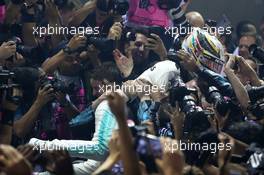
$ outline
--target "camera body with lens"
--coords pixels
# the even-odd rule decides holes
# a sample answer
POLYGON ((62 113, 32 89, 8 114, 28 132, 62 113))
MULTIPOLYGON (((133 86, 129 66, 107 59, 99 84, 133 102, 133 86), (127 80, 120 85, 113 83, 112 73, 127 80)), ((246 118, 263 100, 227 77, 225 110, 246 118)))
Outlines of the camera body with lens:
POLYGON ((222 96, 219 90, 214 86, 210 86, 208 89, 208 93, 206 95, 205 93, 206 99, 209 103, 213 103, 216 108, 217 112, 222 116, 225 116, 227 113, 231 108, 231 99, 227 97, 222 96))
POLYGON ((42 88, 48 85, 52 85, 51 86, 54 90, 55 92, 59 92, 71 94, 73 92, 74 88, 74 84, 71 83, 68 87, 62 80, 61 80, 57 78, 49 76, 47 77, 43 78, 45 79, 40 80, 40 85, 41 83, 40 87, 42 88))
POLYGON ((169 93, 169 100, 171 105, 175 107, 177 101, 179 104, 179 106, 182 112, 186 113, 185 114, 184 128, 183 129, 185 133, 199 133, 206 130, 210 128, 210 124, 208 120, 208 116, 209 116, 208 112, 203 110, 200 106, 197 105, 197 100, 190 94, 193 94, 197 96, 197 92, 195 89, 187 88, 185 84, 181 79, 182 78, 178 78, 175 80, 171 81, 171 87, 169 93))
POLYGON ((249 109, 252 113, 257 119, 258 120, 263 119, 264 113, 264 86, 259 86, 261 87, 250 87, 252 88, 248 89, 248 94, 251 102, 251 106, 250 104, 249 109))

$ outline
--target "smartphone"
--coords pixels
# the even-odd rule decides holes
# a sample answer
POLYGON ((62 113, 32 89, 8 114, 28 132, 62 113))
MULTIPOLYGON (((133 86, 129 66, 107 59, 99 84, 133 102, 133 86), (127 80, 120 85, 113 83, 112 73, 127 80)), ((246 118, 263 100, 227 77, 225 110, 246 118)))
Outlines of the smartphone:
POLYGON ((148 173, 157 173, 158 171, 155 161, 156 158, 161 158, 162 156, 162 147, 160 141, 158 137, 151 135, 148 134, 144 135, 139 135, 136 137, 135 146, 136 151, 139 156, 140 160, 146 165, 146 169, 148 173))

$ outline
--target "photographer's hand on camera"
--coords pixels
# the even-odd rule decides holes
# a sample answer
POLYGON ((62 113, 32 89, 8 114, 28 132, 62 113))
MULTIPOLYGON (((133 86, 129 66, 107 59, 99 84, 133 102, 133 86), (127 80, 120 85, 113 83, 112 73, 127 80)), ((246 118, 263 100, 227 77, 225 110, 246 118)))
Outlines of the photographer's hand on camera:
POLYGON ((122 31, 122 24, 119 22, 115 22, 117 23, 114 23, 112 27, 110 29, 108 35, 108 39, 116 40, 120 40, 121 39, 122 31))
POLYGON ((44 86, 45 87, 39 89, 37 97, 35 103, 36 104, 40 107, 42 107, 52 100, 52 98, 53 100, 55 96, 54 95, 54 90, 51 85, 48 85, 44 86))
POLYGON ((165 47, 163 42, 159 36, 153 33, 151 33, 151 38, 147 38, 148 42, 146 45, 146 49, 147 48, 154 51, 160 58, 162 60, 168 59, 167 58, 167 51, 165 47))
POLYGON ((16 53, 16 46, 15 42, 11 41, 7 41, 9 42, 4 42, 0 47, 0 61, 3 60, 12 56, 16 53))
MULTIPOLYGON (((224 71, 230 82, 235 93, 236 97, 240 103, 241 106, 243 110, 246 110, 248 108, 250 100, 247 91, 242 83, 235 73, 233 69, 233 68, 235 64, 237 59, 236 56, 228 54, 227 57, 228 55, 229 59, 225 66, 225 67, 224 71)), ((245 76, 247 76, 246 74, 245 76)))
POLYGON ((77 34, 72 37, 67 45, 67 46, 71 51, 73 54, 75 51, 75 54, 77 50, 82 47, 85 47, 86 43, 87 40, 85 36, 82 36, 81 34, 77 34))

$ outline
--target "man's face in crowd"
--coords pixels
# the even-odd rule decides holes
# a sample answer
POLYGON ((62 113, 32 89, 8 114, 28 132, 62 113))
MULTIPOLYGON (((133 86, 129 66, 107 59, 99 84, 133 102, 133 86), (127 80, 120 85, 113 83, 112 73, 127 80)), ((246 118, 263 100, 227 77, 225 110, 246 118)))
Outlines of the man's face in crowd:
POLYGON ((81 69, 80 59, 75 56, 67 56, 60 66, 59 67, 60 72, 64 75, 72 76, 76 76, 80 71, 81 69))
POLYGON ((256 39, 252 36, 242 36, 240 40, 239 41, 239 55, 245 58, 246 59, 248 59, 250 57, 249 48, 251 45, 256 43, 256 39))
POLYGON ((109 16, 109 13, 101 10, 100 11, 97 7, 96 12, 96 23, 99 25, 103 23, 109 16))
POLYGON ((145 35, 138 33, 136 35, 136 40, 134 42, 134 47, 132 51, 133 60, 137 63, 139 63, 147 59, 149 55, 149 49, 146 48, 146 45, 148 41, 147 42, 147 37, 145 35))

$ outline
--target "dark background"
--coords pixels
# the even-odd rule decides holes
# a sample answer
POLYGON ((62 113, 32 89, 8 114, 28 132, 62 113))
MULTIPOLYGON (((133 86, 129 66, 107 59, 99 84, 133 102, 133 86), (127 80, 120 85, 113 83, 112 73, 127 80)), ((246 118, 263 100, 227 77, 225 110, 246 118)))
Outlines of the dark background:
POLYGON ((264 15, 264 0, 192 0, 192 2, 189 7, 189 11, 197 11, 201 13, 204 17, 206 19, 213 19, 217 21, 221 20, 222 14, 225 14, 229 19, 232 23, 233 26, 235 27, 238 22, 242 20, 249 20, 253 22, 256 26, 258 29, 259 27, 260 21, 261 19, 264 15))

